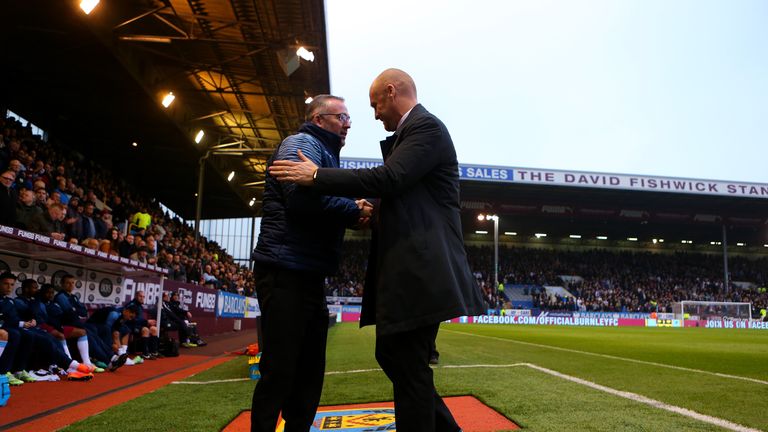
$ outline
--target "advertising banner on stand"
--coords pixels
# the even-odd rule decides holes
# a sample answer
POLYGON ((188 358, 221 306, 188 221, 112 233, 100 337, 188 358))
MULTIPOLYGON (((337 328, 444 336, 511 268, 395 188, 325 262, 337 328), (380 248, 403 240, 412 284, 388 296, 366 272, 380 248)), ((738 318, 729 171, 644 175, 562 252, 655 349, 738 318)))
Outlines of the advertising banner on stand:
POLYGON ((218 317, 231 318, 245 318, 246 308, 246 298, 243 296, 222 291, 218 291, 217 308, 216 313, 218 317))

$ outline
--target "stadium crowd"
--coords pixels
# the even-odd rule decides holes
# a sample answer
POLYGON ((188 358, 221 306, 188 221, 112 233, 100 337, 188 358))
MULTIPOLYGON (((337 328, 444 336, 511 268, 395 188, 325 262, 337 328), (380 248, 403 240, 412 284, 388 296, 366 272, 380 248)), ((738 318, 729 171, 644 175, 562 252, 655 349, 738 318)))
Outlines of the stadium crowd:
MULTIPOLYGON (((730 257, 729 265, 731 285, 727 291, 723 289, 722 256, 696 253, 665 253, 612 251, 601 249, 579 251, 521 248, 500 248, 499 279, 506 285, 563 286, 572 296, 551 294, 541 288, 531 288, 530 293, 535 307, 547 310, 649 312, 672 312, 672 304, 684 300, 750 302, 759 309, 768 305, 768 296, 756 289, 746 289, 732 281, 747 282, 763 288, 768 282, 768 259, 751 260, 740 256, 730 257)), ((487 269, 493 258, 492 247, 468 247, 468 255, 473 269, 487 269)), ((493 276, 489 271, 480 270, 481 279, 486 285, 493 276)))
POLYGON ((252 295, 254 291, 253 274, 248 268, 236 264, 231 256, 216 243, 201 237, 196 241, 193 229, 177 218, 168 218, 157 202, 146 198, 92 162, 61 145, 53 145, 32 134, 30 125, 22 126, 19 121, 11 117, 0 120, 0 224, 21 228, 58 239, 80 244, 86 247, 166 268, 170 279, 204 285, 245 295, 252 295))
MULTIPOLYGON (((598 249, 579 251, 501 247, 499 253, 499 280, 506 285, 525 285, 534 307, 546 310, 633 312, 672 312, 672 305, 680 300, 753 302, 753 311, 768 307, 768 294, 757 289, 746 289, 732 281, 752 283, 756 287, 765 287, 768 283, 768 259, 751 260, 740 256, 730 257, 729 262, 731 284, 727 293, 723 289, 722 256, 688 253, 665 254, 646 252, 620 252, 598 249), (550 294, 543 286, 562 286, 573 296, 550 294)), ((327 296, 361 296, 368 248, 368 241, 346 241, 339 275, 328 279, 327 296)), ((506 308, 504 300, 492 282, 493 248, 489 246, 467 246, 467 256, 489 309, 506 308)))

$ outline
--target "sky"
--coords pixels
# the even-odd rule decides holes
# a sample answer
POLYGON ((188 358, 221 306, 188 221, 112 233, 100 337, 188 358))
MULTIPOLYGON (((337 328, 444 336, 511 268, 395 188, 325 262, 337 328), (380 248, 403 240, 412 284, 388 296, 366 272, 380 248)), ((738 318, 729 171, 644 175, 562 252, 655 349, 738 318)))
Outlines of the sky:
POLYGON ((768 183, 768 1, 762 0, 442 0, 325 0, 332 94, 344 97, 353 120, 342 158, 381 158, 378 142, 388 134, 373 116, 368 97, 369 84, 383 70, 393 66, 407 71, 416 81, 419 101, 449 127, 460 163, 768 183))

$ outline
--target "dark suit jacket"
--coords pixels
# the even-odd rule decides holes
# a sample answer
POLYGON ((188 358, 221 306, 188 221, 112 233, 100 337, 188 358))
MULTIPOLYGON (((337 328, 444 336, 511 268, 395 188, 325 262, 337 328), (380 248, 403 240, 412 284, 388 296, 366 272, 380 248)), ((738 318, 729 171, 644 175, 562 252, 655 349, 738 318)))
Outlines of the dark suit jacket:
POLYGON ((382 142, 384 165, 371 169, 319 169, 313 186, 324 193, 346 196, 380 197, 365 285, 361 326, 377 324, 377 334, 390 334, 414 329, 463 315, 478 315, 482 313, 482 296, 469 268, 464 248, 460 216, 458 164, 453 143, 445 125, 421 105, 416 105, 394 136, 382 142))

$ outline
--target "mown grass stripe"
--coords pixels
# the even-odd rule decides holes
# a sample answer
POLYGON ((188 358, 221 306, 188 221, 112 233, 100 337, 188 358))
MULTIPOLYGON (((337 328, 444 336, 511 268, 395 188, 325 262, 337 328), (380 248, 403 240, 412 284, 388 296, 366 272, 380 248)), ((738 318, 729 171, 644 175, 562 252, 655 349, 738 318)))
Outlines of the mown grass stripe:
POLYGON ((609 359, 629 362, 684 371, 697 373, 737 380, 751 382, 763 385, 768 385, 768 381, 747 377, 684 367, 655 362, 616 356, 611 355, 560 347, 551 345, 533 343, 517 340, 477 334, 441 328, 440 332, 445 332, 476 337, 502 341, 529 346, 592 356, 609 359))

